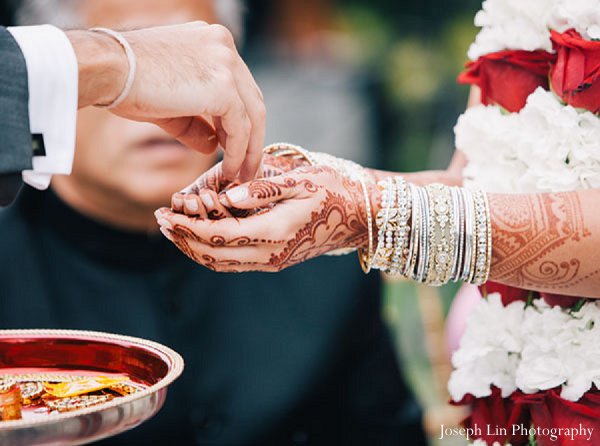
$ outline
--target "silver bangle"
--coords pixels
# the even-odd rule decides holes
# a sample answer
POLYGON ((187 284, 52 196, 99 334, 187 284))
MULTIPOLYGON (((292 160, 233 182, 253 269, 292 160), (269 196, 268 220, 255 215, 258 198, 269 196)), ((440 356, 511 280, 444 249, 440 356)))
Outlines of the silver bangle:
POLYGON ((471 192, 467 189, 462 189, 465 206, 465 238, 464 261, 462 272, 460 277, 462 281, 468 281, 470 274, 470 270, 473 241, 473 229, 472 206, 471 192))
POLYGON ((455 281, 457 273, 459 267, 460 249, 460 235, 461 229, 460 225, 461 215, 461 211, 459 195, 458 189, 454 187, 450 189, 452 205, 454 209, 453 218, 453 223, 454 241, 455 239, 454 247, 452 267, 450 275, 450 280, 455 281))
POLYGON ((416 249, 417 243, 416 238, 418 234, 418 200, 416 196, 416 187, 410 183, 409 190, 411 199, 410 234, 407 255, 406 263, 402 273, 403 276, 410 278, 411 276, 413 258, 416 258, 416 249))
POLYGON ((429 247, 430 239, 429 241, 430 216, 427 191, 423 188, 419 188, 420 203, 422 212, 421 219, 421 237, 418 263, 417 282, 424 282, 428 272, 429 254, 429 247))
POLYGON ((123 36, 123 35, 113 30, 107 28, 95 27, 97 28, 92 28, 88 31, 102 33, 117 41, 124 50, 129 64, 129 70, 126 82, 119 96, 111 103, 107 105, 96 105, 97 107, 111 109, 115 108, 123 102, 129 95, 132 89, 135 80, 137 68, 137 58, 130 44, 123 36))
POLYGON ((459 225, 458 232, 459 230, 458 249, 458 257, 456 261, 457 268, 456 269, 454 278, 452 280, 457 283, 460 279, 462 274, 463 262, 465 250, 465 210, 466 208, 463 195, 460 189, 456 187, 456 195, 458 202, 459 225))

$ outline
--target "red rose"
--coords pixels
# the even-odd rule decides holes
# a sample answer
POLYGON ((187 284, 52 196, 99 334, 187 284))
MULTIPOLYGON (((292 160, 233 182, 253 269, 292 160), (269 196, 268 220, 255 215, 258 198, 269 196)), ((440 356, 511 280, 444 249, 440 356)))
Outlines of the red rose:
POLYGON ((536 436, 537 446, 597 446, 600 442, 600 394, 596 391, 589 392, 576 402, 567 401, 561 398, 557 389, 551 390, 530 395, 523 395, 519 397, 520 402, 527 405, 530 411, 532 424, 538 431, 536 436), (552 429, 554 429, 555 438, 552 437, 552 429), (566 433, 564 429, 570 429, 566 433), (561 428, 562 432, 557 430, 561 428), (589 429, 592 429, 591 435, 589 429))
POLYGON ((595 113, 600 113, 600 42, 583 39, 579 33, 574 30, 569 30, 562 34, 552 31, 551 36, 554 48, 557 54, 557 60, 552 70, 551 76, 552 86, 555 92, 567 103, 578 108, 584 108, 595 113))
POLYGON ((549 88, 548 78, 552 64, 555 59, 555 55, 542 51, 502 51, 481 56, 476 62, 467 62, 466 69, 458 78, 459 83, 476 85, 480 87, 482 96, 482 104, 496 103, 511 112, 517 112, 523 108, 529 95, 535 91, 538 87, 549 88))
POLYGON ((488 282, 481 286, 480 289, 482 295, 486 296, 493 293, 500 293, 502 300, 503 305, 506 306, 513 302, 518 301, 523 301, 525 302, 529 299, 530 291, 501 284, 493 282, 488 282))
POLYGON ((497 387, 493 387, 491 396, 484 398, 476 398, 471 395, 466 395, 461 402, 451 404, 458 405, 469 405, 473 412, 462 423, 463 427, 474 433, 472 438, 485 440, 490 446, 495 442, 502 444, 509 442, 515 446, 528 444, 527 434, 514 429, 513 426, 525 425, 529 427, 530 421, 527 406, 520 401, 520 392, 516 392, 508 398, 502 398, 501 392, 497 387))
POLYGON ((561 295, 548 293, 540 293, 540 296, 551 306, 559 306, 563 308, 570 308, 576 305, 581 299, 581 298, 570 296, 561 295))

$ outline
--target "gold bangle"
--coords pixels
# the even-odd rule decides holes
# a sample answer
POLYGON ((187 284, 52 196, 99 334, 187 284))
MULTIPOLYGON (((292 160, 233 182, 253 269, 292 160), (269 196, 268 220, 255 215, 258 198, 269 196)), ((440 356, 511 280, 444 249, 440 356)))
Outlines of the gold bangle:
POLYGON ((369 240, 368 241, 368 252, 363 248, 359 249, 359 261, 362 269, 366 275, 371 271, 373 258, 373 224, 372 209, 370 200, 369 193, 367 186, 364 180, 360 180, 360 183, 363 190, 365 201, 365 208, 367 217, 368 233, 369 240))
POLYGON ((429 271, 425 283, 429 285, 438 286, 442 285, 448 282, 450 277, 454 256, 454 236, 452 224, 454 210, 452 206, 451 197, 449 188, 440 184, 433 184, 426 187, 429 194, 431 237, 429 243, 431 247, 429 262, 429 271))

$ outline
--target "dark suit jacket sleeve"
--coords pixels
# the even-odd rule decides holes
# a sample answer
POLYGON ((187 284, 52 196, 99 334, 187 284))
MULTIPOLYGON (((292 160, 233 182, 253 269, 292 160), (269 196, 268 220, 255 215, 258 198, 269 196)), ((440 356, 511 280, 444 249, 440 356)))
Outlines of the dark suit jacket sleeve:
POLYGON ((6 205, 13 200, 21 185, 21 171, 32 168, 32 148, 29 119, 28 102, 28 79, 26 62, 18 45, 10 33, 4 28, 0 26, 0 80, 0 206, 6 205))

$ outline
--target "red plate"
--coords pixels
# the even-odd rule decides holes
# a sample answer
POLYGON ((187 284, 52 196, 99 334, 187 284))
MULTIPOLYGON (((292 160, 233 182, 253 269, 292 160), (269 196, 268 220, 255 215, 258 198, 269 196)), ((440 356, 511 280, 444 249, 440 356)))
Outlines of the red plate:
POLYGON ((81 445, 116 435, 139 425, 160 411, 166 397, 167 387, 183 372, 184 362, 180 355, 168 348, 157 343, 141 339, 97 332, 54 330, 0 330, 0 375, 36 373, 79 375, 127 375, 135 386, 141 390, 133 394, 88 408, 60 414, 42 414, 31 411, 24 411, 22 420, 10 421, 0 421, 0 446, 56 446, 81 445))

